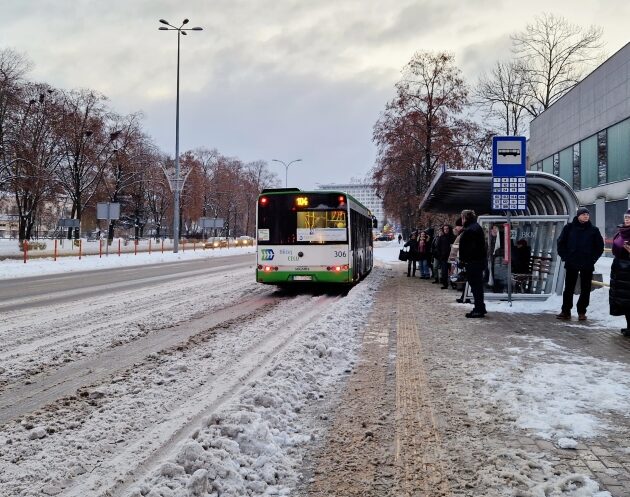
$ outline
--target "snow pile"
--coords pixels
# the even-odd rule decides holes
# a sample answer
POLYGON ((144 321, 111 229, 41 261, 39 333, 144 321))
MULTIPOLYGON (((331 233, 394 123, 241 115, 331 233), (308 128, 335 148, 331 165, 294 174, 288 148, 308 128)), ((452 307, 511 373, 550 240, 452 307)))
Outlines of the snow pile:
POLYGON ((613 427, 608 424, 606 416, 611 413, 627 416, 630 411, 630 367, 622 363, 599 360, 595 360, 591 357, 577 354, 557 345, 541 347, 539 343, 549 341, 532 337, 516 337, 530 342, 528 347, 508 349, 512 359, 505 365, 498 366, 492 371, 481 376, 486 384, 483 393, 505 409, 518 427, 534 432, 537 436, 555 441, 559 446, 571 446, 571 440, 592 438, 613 427))
POLYGON ((233 496, 288 495, 297 482, 303 454, 309 444, 318 437, 317 416, 322 414, 326 400, 334 391, 335 384, 343 378, 355 360, 360 340, 358 334, 366 321, 374 296, 383 277, 375 274, 349 292, 347 297, 334 304, 315 322, 308 325, 298 339, 282 352, 264 378, 246 386, 236 401, 213 415, 180 446, 175 456, 165 463, 146 481, 132 491, 131 496, 186 495, 233 496))

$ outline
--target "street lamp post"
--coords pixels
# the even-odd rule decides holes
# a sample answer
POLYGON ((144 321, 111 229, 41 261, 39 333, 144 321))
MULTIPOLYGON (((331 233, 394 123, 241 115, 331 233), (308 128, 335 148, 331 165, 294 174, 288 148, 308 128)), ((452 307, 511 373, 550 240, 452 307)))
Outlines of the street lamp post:
POLYGON ((173 252, 178 253, 179 229, 179 208, 180 194, 183 187, 183 182, 180 177, 179 150, 179 97, 180 75, 180 41, 181 35, 187 35, 186 31, 201 31, 202 27, 182 28, 190 21, 185 18, 179 28, 172 25, 164 19, 160 19, 159 22, 169 27, 160 26, 158 30, 173 30, 177 31, 177 79, 176 102, 176 140, 175 163, 175 178, 171 181, 174 194, 173 236, 174 238, 173 252))
POLYGON ((302 159, 297 159, 293 160, 288 163, 286 163, 283 161, 275 159, 272 159, 272 161, 278 162, 284 165, 285 167, 285 188, 287 187, 288 183, 288 169, 291 164, 302 161, 302 159))

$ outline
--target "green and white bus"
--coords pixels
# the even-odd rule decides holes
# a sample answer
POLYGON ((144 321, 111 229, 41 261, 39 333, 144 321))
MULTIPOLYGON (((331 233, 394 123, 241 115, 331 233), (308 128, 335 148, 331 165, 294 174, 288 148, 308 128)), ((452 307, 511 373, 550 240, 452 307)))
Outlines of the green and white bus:
POLYGON ((371 271, 373 264, 373 247, 372 234, 373 218, 369 210, 345 192, 329 191, 301 191, 297 189, 266 189, 259 195, 257 203, 257 258, 256 281, 266 284, 284 285, 299 282, 354 284, 371 271))

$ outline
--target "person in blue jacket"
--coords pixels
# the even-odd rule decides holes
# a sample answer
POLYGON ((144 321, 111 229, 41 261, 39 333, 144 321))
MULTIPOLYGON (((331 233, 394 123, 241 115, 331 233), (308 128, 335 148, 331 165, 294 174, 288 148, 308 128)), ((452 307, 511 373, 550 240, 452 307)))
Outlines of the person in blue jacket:
POLYGON ((590 221, 590 213, 587 208, 581 207, 577 211, 573 221, 564 227, 557 241, 558 254, 565 263, 565 283, 563 295, 563 302, 561 311, 556 317, 562 320, 570 320, 575 286, 579 275, 580 279, 580 295, 576 306, 579 320, 582 321, 586 320, 586 314, 590 299, 592 277, 595 263, 603 255, 604 241, 600 232, 590 221))

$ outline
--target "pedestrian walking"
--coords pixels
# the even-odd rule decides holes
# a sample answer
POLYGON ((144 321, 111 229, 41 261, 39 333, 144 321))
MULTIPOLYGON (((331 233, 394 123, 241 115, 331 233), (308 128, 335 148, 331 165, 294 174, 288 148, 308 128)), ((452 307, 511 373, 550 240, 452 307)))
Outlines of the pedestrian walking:
POLYGON ((464 229, 460 237, 459 244, 459 258, 465 269, 468 283, 470 286, 474 300, 474 306, 473 310, 465 315, 468 318, 484 318, 487 312, 484 301, 483 284, 483 274, 486 263, 486 246, 484 233, 482 228, 477 222, 477 216, 473 210, 463 210, 461 214, 464 229))
POLYGON ((416 232, 413 232, 410 237, 410 238, 404 245, 404 247, 409 247, 408 262, 407 277, 415 277, 416 269, 418 258, 418 243, 417 236, 416 232))
POLYGON ((614 258, 611 268, 609 299, 610 310, 610 314, 614 316, 619 316, 624 315, 626 320, 626 327, 620 330, 624 336, 630 337, 630 209, 628 209, 624 216, 623 224, 618 227, 618 231, 613 238, 612 251, 614 258))
POLYGON ((455 235, 453 234, 451 226, 446 224, 441 227, 440 234, 435 245, 435 252, 434 256, 439 263, 439 280, 442 284, 441 289, 448 289, 449 265, 449 258, 451 250, 451 247, 455 239, 455 235))
POLYGON ((400 244, 402 240, 402 234, 398 234, 398 243, 400 244))
POLYGON ((573 295, 578 277, 580 278, 580 294, 577 304, 578 319, 582 321, 586 320, 586 314, 590 299, 591 285, 595 262, 603 255, 604 243, 600 230, 590 222, 590 213, 587 208, 582 207, 577 210, 576 215, 572 221, 564 227, 557 241, 558 254, 565 263, 565 282, 561 312, 556 317, 562 320, 570 320, 573 303, 573 295))

